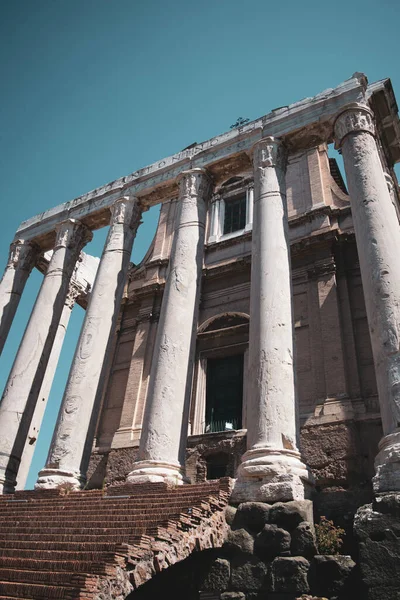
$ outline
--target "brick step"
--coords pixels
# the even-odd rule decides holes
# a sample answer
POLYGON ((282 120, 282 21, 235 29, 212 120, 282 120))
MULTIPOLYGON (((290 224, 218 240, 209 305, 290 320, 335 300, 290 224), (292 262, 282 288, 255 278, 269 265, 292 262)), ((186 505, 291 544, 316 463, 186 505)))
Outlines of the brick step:
POLYGON ((112 542, 97 542, 61 541, 46 541, 14 540, 0 540, 0 544, 1 554, 3 554, 3 549, 7 550, 16 549, 26 550, 29 549, 33 552, 40 550, 54 550, 77 551, 82 551, 109 552, 114 550, 116 543, 112 542))
POLYGON ((109 567, 98 562, 92 561, 70 560, 51 560, 5 557, 1 557, 1 567, 4 568, 18 570, 29 570, 46 572, 56 570, 57 572, 64 571, 79 573, 79 572, 100 574, 104 575, 109 567))
POLYGON ((0 581, 22 583, 34 583, 41 584, 60 585, 68 587, 79 587, 84 585, 86 577, 85 572, 72 572, 44 571, 40 571, 21 569, 16 570, 3 568, 0 568, 0 581))
POLYGON ((124 516, 147 514, 155 516, 160 516, 164 511, 173 512, 180 512, 183 510, 194 507, 199 507, 203 504, 211 504, 210 500, 206 499, 199 502, 177 503, 172 505, 168 504, 159 506, 157 511, 148 508, 146 513, 142 511, 140 507, 136 508, 131 506, 110 508, 104 507, 100 509, 89 509, 82 506, 82 510, 77 509, 73 510, 68 510, 61 507, 57 510, 37 511, 34 509, 23 511, 10 510, 6 513, 0 514, 0 522, 4 522, 11 519, 20 520, 29 517, 41 519, 52 518, 65 519, 72 518, 76 518, 88 516, 96 517, 100 520, 119 515, 124 516))
MULTIPOLYGON (((41 542, 46 543, 105 543, 109 542, 115 544, 128 543, 134 538, 141 534, 147 533, 148 529, 144 527, 124 534, 69 534, 68 532, 64 534, 42 534, 38 533, 30 535, 22 534, 16 538, 16 536, 0 534, 0 548, 5 547, 16 547, 14 543, 26 542, 30 546, 35 545, 41 542)), ((156 532, 156 527, 153 531, 156 532)))
POLYGON ((20 598, 15 596, 11 597, 12 596, 6 596, 0 595, 0 600, 33 600, 32 597, 27 598, 29 597, 20 598))
POLYGON ((44 505, 44 504, 70 502, 89 502, 94 504, 106 500, 113 500, 117 501, 129 498, 144 500, 150 500, 164 498, 182 498, 190 496, 203 496, 219 494, 221 490, 218 486, 214 487, 210 486, 196 487, 191 485, 186 487, 160 493, 153 493, 149 494, 143 493, 137 494, 127 493, 121 489, 121 493, 91 495, 91 493, 82 493, 72 492, 68 494, 45 497, 40 497, 38 492, 33 491, 28 494, 21 494, 20 492, 10 495, 4 495, 0 497, 0 507, 14 502, 27 503, 33 502, 44 505))
MULTIPOLYGON (((125 527, 134 524, 138 521, 149 522, 160 520, 160 513, 152 515, 147 513, 139 514, 128 514, 124 515, 108 515, 107 519, 101 519, 97 516, 86 517, 84 516, 80 519, 61 516, 57 518, 44 517, 40 518, 31 516, 27 519, 21 518, 15 521, 8 519, 0 520, 0 531, 11 530, 16 530, 23 527, 30 529, 38 528, 42 529, 46 526, 65 527, 72 523, 76 526, 91 528, 96 527, 102 528, 109 527, 111 522, 113 527, 125 527)), ((182 506, 180 510, 176 509, 172 511, 163 511, 161 515, 164 521, 177 517, 183 513, 188 516, 192 513, 182 506)), ((192 508, 196 510, 197 506, 192 508)))
POLYGON ((36 600, 61 599, 63 600, 75 598, 79 597, 79 588, 75 588, 63 586, 43 585, 39 584, 8 582, 0 581, 0 594, 6 594, 13 598, 30 598, 36 600))
MULTIPOLYGON (((5 526, 0 526, 0 538, 3 534, 14 534, 19 535, 43 532, 44 533, 64 533, 68 532, 77 534, 82 533, 86 533, 94 529, 101 531, 114 531, 121 532, 144 526, 144 527, 153 525, 162 521, 153 516, 151 517, 142 517, 125 521, 116 521, 112 520, 97 522, 96 521, 90 522, 83 520, 82 523, 73 521, 72 524, 69 520, 66 522, 54 522, 44 521, 46 527, 40 523, 28 523, 24 521, 12 524, 7 523, 5 526)), ((181 513, 162 514, 163 522, 179 520, 181 513)), ((191 515, 185 512, 184 516, 190 517, 191 515)))
POLYGON ((6 547, 1 549, 1 553, 2 559, 7 557, 14 558, 26 558, 31 559, 33 555, 37 560, 56 561, 74 561, 106 563, 112 562, 115 556, 115 552, 105 552, 105 551, 89 549, 85 550, 69 550, 65 549, 59 550, 47 550, 28 548, 30 549, 12 548, 6 547))
POLYGON ((132 498, 121 499, 117 501, 113 498, 99 500, 97 503, 87 502, 83 500, 71 502, 63 501, 65 502, 40 504, 35 502, 28 502, 14 501, 7 504, 0 505, 0 514, 4 514, 10 511, 19 511, 23 512, 29 510, 41 511, 46 510, 54 511, 61 509, 77 510, 80 508, 92 509, 101 508, 114 508, 131 507, 148 508, 155 505, 167 506, 171 504, 177 504, 198 503, 213 498, 218 499, 220 496, 211 494, 202 496, 197 495, 193 495, 180 498, 179 497, 146 499, 136 500, 132 498))

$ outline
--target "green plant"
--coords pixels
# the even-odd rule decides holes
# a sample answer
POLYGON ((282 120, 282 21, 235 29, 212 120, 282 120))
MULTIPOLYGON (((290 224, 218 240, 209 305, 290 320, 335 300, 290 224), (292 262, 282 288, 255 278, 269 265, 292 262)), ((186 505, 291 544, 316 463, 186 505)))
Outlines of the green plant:
POLYGON ((315 524, 315 528, 318 550, 321 555, 333 555, 338 554, 343 542, 342 536, 346 533, 343 529, 334 525, 333 521, 321 516, 319 524, 315 524))

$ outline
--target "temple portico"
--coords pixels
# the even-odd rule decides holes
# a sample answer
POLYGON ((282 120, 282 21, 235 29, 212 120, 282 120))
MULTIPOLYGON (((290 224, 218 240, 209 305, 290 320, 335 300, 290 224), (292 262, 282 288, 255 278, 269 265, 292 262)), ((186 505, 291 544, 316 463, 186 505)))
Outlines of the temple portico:
MULTIPOLYGON (((0 493, 11 493, 25 481, 32 454, 31 440, 40 427, 45 405, 38 398, 47 399, 73 305, 77 298, 86 311, 46 463, 40 471, 35 489, 53 489, 65 484, 76 490, 86 483, 89 462, 99 448, 106 455, 125 449, 123 479, 132 484, 159 482, 182 484, 190 480, 184 464, 188 435, 206 445, 213 435, 246 440, 236 466, 233 502, 302 500, 312 493, 315 474, 307 463, 317 454, 312 445, 301 455, 301 427, 334 426, 367 420, 383 430, 373 482, 375 492, 400 491, 400 336, 399 195, 393 165, 400 160, 400 126, 389 80, 368 85, 363 74, 356 74, 348 81, 311 99, 285 107, 206 142, 198 144, 20 225, 0 287, 0 352, 4 344, 31 268, 42 265, 46 273, 0 403, 0 493), (76 287, 83 247, 91 238, 91 231, 109 225, 108 235, 94 281, 88 286, 76 287), (144 260, 137 266, 129 262, 142 211, 160 203, 161 209, 157 233, 144 260), (334 141, 342 153, 349 194, 327 146, 334 141), (47 268, 40 262, 52 250, 47 268), (369 338, 372 345, 371 362, 368 353, 369 338)), ((216 464, 205 454, 202 475, 210 479, 224 467, 216 451, 216 464)))

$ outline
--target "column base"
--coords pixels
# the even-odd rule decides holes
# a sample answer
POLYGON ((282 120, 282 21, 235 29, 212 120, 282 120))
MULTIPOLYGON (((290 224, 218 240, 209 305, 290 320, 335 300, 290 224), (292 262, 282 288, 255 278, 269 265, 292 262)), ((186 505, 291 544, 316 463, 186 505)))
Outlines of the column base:
POLYGON ((135 463, 132 471, 128 475, 126 481, 131 484, 156 483, 163 482, 175 485, 182 485, 184 482, 181 465, 153 460, 148 460, 146 461, 139 461, 135 463))
POLYGON ((249 501, 271 502, 301 500, 310 498, 314 488, 314 478, 310 470, 301 460, 300 454, 295 451, 280 449, 274 450, 267 448, 258 448, 247 451, 242 458, 242 464, 238 467, 237 479, 231 497, 231 502, 238 503, 249 501))
POLYGON ((392 433, 387 435, 381 439, 378 447, 379 451, 375 459, 375 469, 376 473, 372 480, 374 493, 393 492, 400 491, 400 428, 392 433))
POLYGON ((16 482, 11 482, 6 479, 0 479, 0 495, 7 494, 11 494, 15 492, 16 488, 16 482))
POLYGON ((37 481, 35 485, 35 490, 48 489, 54 489, 66 487, 71 490, 81 490, 85 482, 85 479, 81 477, 79 473, 53 468, 45 468, 39 472, 37 481))

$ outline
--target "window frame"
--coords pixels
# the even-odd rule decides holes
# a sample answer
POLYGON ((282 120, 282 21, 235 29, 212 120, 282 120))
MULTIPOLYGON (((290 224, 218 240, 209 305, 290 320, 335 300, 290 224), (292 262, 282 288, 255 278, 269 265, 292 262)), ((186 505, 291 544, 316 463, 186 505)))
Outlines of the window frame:
POLYGON ((254 187, 252 182, 243 185, 242 181, 240 185, 234 184, 231 189, 222 190, 218 193, 214 195, 211 201, 210 230, 209 230, 208 243, 216 243, 238 237, 252 230, 253 222, 254 187), (246 216, 245 227, 230 233, 223 234, 225 215, 225 202, 235 198, 243 194, 246 194, 246 216))

